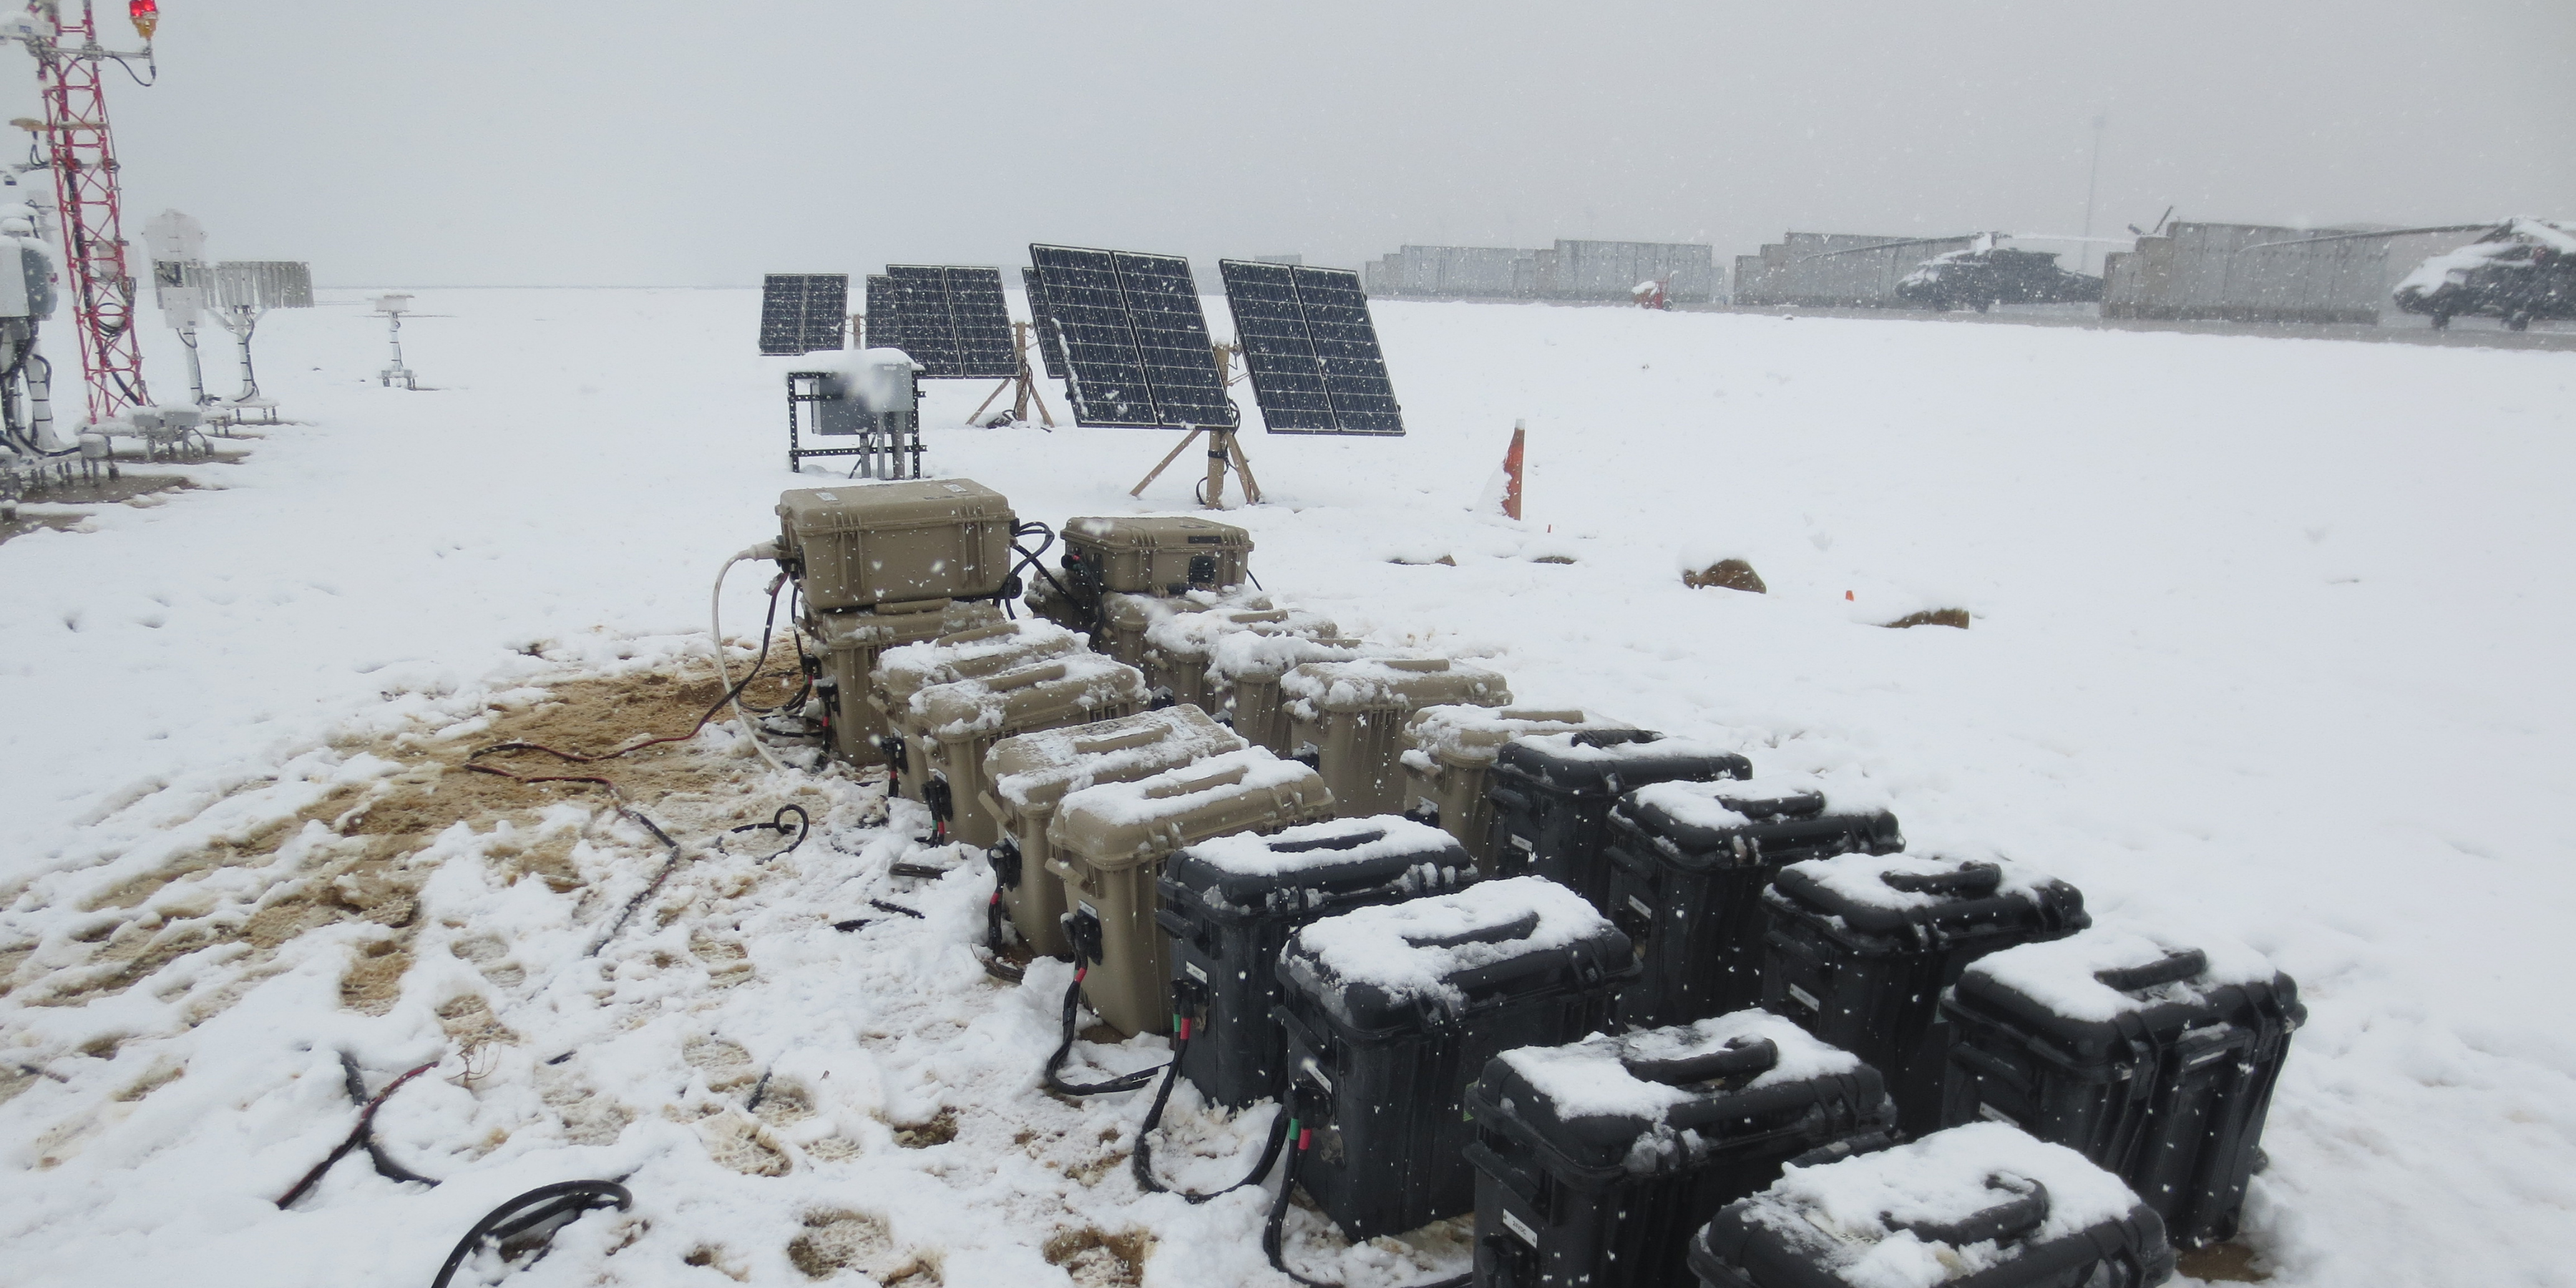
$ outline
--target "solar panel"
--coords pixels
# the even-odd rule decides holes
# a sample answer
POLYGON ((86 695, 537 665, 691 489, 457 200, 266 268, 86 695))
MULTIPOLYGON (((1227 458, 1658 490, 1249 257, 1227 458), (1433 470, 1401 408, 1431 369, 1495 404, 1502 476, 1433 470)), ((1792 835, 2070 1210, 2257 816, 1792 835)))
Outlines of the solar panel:
POLYGON ((1403 434, 1401 416, 1356 272, 1226 259, 1219 268, 1265 425, 1273 433, 1403 434))
POLYGON ((1049 379, 1064 380, 1066 367, 1061 339, 1050 320, 1041 281, 1036 269, 1024 266, 1020 271, 1045 372, 1049 379))
POLYGON ((1007 379, 1017 373, 1016 359, 1011 347, 1010 323, 997 268, 890 264, 886 274, 891 311, 903 342, 898 345, 924 367, 923 379, 1007 379))
POLYGON ((1237 417, 1218 379, 1205 319, 1184 258, 1032 244, 1031 251, 1048 313, 1063 344, 1069 398, 1082 425, 1177 427, 1232 425, 1237 417))
POLYGON ((902 324, 891 279, 883 275, 866 276, 864 288, 864 342, 866 347, 889 347, 910 350, 905 343, 902 324))
POLYGON ((760 353, 767 355, 791 355, 842 347, 842 323, 847 301, 848 281, 847 274, 767 274, 764 281, 759 337, 760 353))

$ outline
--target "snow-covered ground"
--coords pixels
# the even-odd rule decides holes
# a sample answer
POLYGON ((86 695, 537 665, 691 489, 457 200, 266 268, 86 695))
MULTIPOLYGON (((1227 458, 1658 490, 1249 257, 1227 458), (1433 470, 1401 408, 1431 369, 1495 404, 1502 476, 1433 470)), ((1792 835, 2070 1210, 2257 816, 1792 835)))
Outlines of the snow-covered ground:
MULTIPOLYGON (((909 1283, 1111 1283, 1141 1253, 1145 1285, 1268 1284, 1251 1190, 1199 1207, 1137 1193, 1124 1168, 1140 1097, 1067 1105, 1036 1090, 1065 972, 1044 962, 1015 988, 976 969, 984 877, 900 878, 869 787, 759 775, 721 732, 695 747, 712 786, 662 800, 698 859, 596 960, 581 953, 658 860, 650 839, 575 792, 510 824, 445 829, 398 870, 358 878, 333 824, 401 779, 401 754, 465 745, 533 682, 671 668, 703 681, 707 585, 724 557, 772 533, 785 447, 777 364, 751 357, 753 292, 425 290, 405 350, 434 393, 381 390, 382 330, 347 291, 262 325, 263 384, 296 419, 169 501, 0 548, 0 1284, 328 1285, 427 1278, 463 1229, 499 1199, 548 1180, 627 1175, 634 1211, 575 1224, 517 1284, 798 1282, 835 1261, 909 1283), (339 1051, 377 1088, 422 1061, 446 1061, 384 1103, 379 1135, 436 1189, 382 1180, 356 1155, 289 1212, 272 1203, 350 1129, 339 1051), (816 813, 815 838, 766 865, 762 840, 705 842, 794 798, 816 813), (507 880, 512 859, 550 847, 565 881, 507 880), (253 934, 261 910, 310 919, 301 935, 253 934), (197 924, 232 928, 200 948, 152 937, 197 924)), ((1998 850, 2078 883, 2096 915, 2248 941, 2295 976, 2311 1009, 2278 1094, 2246 1234, 2284 1285, 2576 1282, 2576 1013, 2564 1001, 2576 907, 2576 689, 2566 678, 2576 355, 2167 334, 1385 302, 1376 309, 1412 433, 1399 442, 1246 436, 1269 504, 1240 512, 1269 592, 1363 632, 1485 659, 1526 699, 1726 741, 1766 770, 1864 773, 1889 796, 1915 847, 1998 850), (1530 426, 1527 521, 1474 513, 1517 418, 1530 426), (1684 589, 1677 573, 1726 555, 1750 559, 1770 593, 1684 589), (1933 606, 1972 611, 1972 630, 1871 626, 1933 606)), ((1026 519, 1186 507, 1186 479, 1125 493, 1174 440, 1156 431, 936 429, 930 465, 998 488, 1026 519)), ((1266 1123, 1210 1119, 1183 1094, 1161 1157, 1175 1180, 1216 1182, 1266 1123)), ((1371 1286, 1424 1275, 1389 1247, 1338 1255, 1307 1232, 1305 1264, 1371 1286)), ((987 388, 936 384, 926 422, 955 424, 987 388)), ((727 627, 755 621, 761 577, 735 573, 727 627)), ((1120 1069, 1154 1062, 1158 1040, 1092 1052, 1120 1069)))

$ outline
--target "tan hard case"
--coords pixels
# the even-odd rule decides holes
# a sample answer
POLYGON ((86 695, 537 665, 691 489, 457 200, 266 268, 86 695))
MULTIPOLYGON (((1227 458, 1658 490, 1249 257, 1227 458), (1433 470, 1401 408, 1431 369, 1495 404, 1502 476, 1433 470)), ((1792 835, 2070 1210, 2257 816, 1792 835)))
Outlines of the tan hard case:
POLYGON ((1507 706, 1512 697, 1500 673, 1446 658, 1366 658, 1352 661, 1309 663, 1287 673, 1280 682, 1282 708, 1290 719, 1290 756, 1311 760, 1324 775, 1345 818, 1399 812, 1402 784, 1398 760, 1403 724, 1414 710, 1439 705, 1507 706))
POLYGON ((896 778, 900 795, 918 802, 929 767, 929 746, 912 719, 911 699, 922 690, 938 684, 986 677, 1033 663, 1087 650, 1082 637, 1053 623, 1039 620, 997 621, 885 652, 868 679, 867 700, 879 717, 880 728, 903 738, 905 762, 896 778))
POLYGON ((1015 736, 998 741, 986 755, 982 807, 995 819, 1004 843, 1016 845, 1020 856, 1018 885, 1003 888, 1003 898, 1022 939, 1039 955, 1063 957, 1069 950, 1059 921, 1066 908, 1062 882, 1050 867, 1054 855, 1047 828, 1065 794, 1102 783, 1132 781, 1245 747, 1245 742, 1194 706, 1184 705, 1087 724, 1015 736))
POLYGON ((1619 727, 1593 718, 1579 710, 1551 710, 1467 705, 1428 707, 1415 712, 1405 723, 1399 760, 1403 775, 1402 813, 1435 824, 1457 840, 1484 872, 1493 872, 1493 806, 1486 792, 1489 772, 1504 744, 1521 737, 1619 727))
POLYGON ((983 807, 985 758, 995 741, 1020 734, 1089 723, 1136 713, 1148 699, 1140 671, 1096 654, 1076 653, 983 677, 932 686, 915 695, 911 708, 914 727, 928 746, 927 771, 947 783, 952 813, 951 838, 990 848, 1000 836, 995 819, 983 807))
POLYGON ((934 599, 966 599, 996 595, 1008 576, 1010 547, 1016 518, 1006 498, 970 480, 950 479, 843 485, 783 492, 775 509, 782 522, 781 548, 797 573, 808 608, 825 611, 934 599))
POLYGON ((1169 1033, 1171 1020, 1170 954, 1157 919, 1159 870, 1165 857, 1199 841, 1244 832, 1267 832, 1334 817, 1334 803, 1320 775, 1298 762, 1284 761, 1259 747, 1248 747, 1132 782, 1099 785, 1065 795, 1049 825, 1050 869, 1060 878, 1071 913, 1089 913, 1101 922, 1102 958, 1085 972, 1082 991, 1104 1022, 1124 1034, 1169 1033))
POLYGON ((1210 674, 1211 658, 1222 636, 1246 630, 1266 636, 1329 640, 1337 637, 1336 624, 1318 614, 1275 608, 1225 607, 1175 614, 1146 630, 1140 666, 1157 697, 1214 710, 1215 687, 1210 674))
POLYGON ((1220 589, 1245 583, 1247 559, 1255 544, 1244 528, 1190 516, 1150 516, 1146 517, 1077 517, 1068 521, 1060 533, 1069 553, 1098 568, 1102 589, 1111 592, 1174 596, 1192 589, 1220 589))
POLYGON ((869 699, 872 674, 886 650, 962 631, 988 627, 1004 621, 999 605, 992 601, 933 600, 863 609, 805 613, 802 628, 822 658, 822 676, 830 681, 830 754, 860 766, 884 763, 878 741, 889 729, 879 709, 869 699))

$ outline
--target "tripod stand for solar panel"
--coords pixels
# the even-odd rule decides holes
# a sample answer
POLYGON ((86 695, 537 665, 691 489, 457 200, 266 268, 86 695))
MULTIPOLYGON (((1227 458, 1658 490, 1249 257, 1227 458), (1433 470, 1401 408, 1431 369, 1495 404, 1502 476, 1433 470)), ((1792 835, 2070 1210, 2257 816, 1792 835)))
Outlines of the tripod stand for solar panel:
POLYGON ((1012 321, 1013 345, 1017 368, 1016 374, 997 386, 968 418, 969 425, 979 423, 985 410, 1006 390, 1016 390, 1011 421, 1026 423, 1030 404, 1035 403, 1044 426, 1051 430, 1055 424, 1042 396, 1038 393, 1029 357, 1031 343, 1028 323, 1012 321))
POLYGON ((786 375, 790 439, 789 462, 791 471, 799 471, 804 458, 857 457, 849 476, 880 479, 921 478, 924 447, 919 431, 918 386, 914 386, 913 407, 871 412, 849 393, 846 377, 833 372, 803 371, 786 375), (846 447, 803 447, 800 432, 808 414, 806 408, 811 406, 812 432, 819 437, 856 436, 857 444, 846 447))
MULTIPOLYGON (((1235 426, 1196 427, 1131 490, 1131 496, 1138 496, 1195 441, 1204 433, 1209 438, 1207 473, 1198 498, 1204 508, 1223 509, 1224 477, 1229 464, 1242 477, 1246 504, 1261 504, 1263 496, 1242 449, 1239 435, 1235 426)), ((1220 389, 1230 387, 1238 378, 1230 376, 1231 359, 1241 351, 1235 346, 1212 345, 1220 389)))

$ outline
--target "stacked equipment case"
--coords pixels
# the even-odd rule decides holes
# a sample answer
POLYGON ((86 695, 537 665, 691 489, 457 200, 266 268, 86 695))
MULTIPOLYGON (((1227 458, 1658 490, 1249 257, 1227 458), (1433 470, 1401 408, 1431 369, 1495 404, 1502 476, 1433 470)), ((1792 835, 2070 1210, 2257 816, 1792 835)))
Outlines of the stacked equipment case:
POLYGON ((927 748, 923 798, 935 816, 951 820, 950 834, 956 839, 989 849, 1000 837, 998 821, 982 805, 988 794, 983 776, 986 756, 995 742, 1017 734, 1080 725, 1131 714, 1143 708, 1146 698, 1141 672, 1097 654, 1082 651, 976 678, 921 689, 910 703, 911 724, 927 748))
POLYGON ((1278 965, 1284 998, 1278 1014, 1288 1034, 1294 1111, 1311 1136, 1291 1156, 1291 1175, 1352 1241, 1399 1232, 1473 1209, 1475 1174, 1462 1152, 1474 1137, 1463 1104, 1467 1088, 1494 1056, 1515 1047, 1559 1045, 1607 1025, 1613 996, 1635 971, 1626 939, 1579 896, 1547 881, 1523 878, 1484 882, 1458 892, 1366 908, 1313 922, 1293 933, 1278 965))
POLYGON ((1892 1127, 1894 1110, 1874 1069, 1773 1014, 1749 1010, 1677 1027, 1589 1037, 1570 1045, 1509 1050, 1489 1064, 1466 1100, 1477 1134, 1465 1153, 1477 1170, 1476 1282, 1492 1286, 1582 1285, 1588 1288, 1655 1288, 1683 1281, 1689 1237, 1721 1207, 1771 1184, 1788 1160, 1850 1139, 1877 1137, 1892 1127))
POLYGON ((1448 830, 1490 872, 1493 859, 1493 812, 1488 789, 1489 772, 1500 750, 1511 741, 1532 736, 1570 733, 1604 726, 1580 710, 1544 710, 1466 705, 1428 707, 1414 713, 1403 730, 1399 760, 1404 776, 1403 811, 1448 830))
POLYGON ((1753 767, 1745 757, 1704 742, 1642 730, 1592 730, 1517 739, 1502 746, 1487 777, 1487 794, 1492 806, 1496 872, 1500 875, 1536 874, 1566 885, 1607 911, 1609 873, 1601 856, 1608 839, 1610 809, 1624 793, 1656 782, 1749 779, 1753 767))
POLYGON ((1395 815, 1314 823, 1267 835, 1241 834, 1195 844, 1168 859, 1160 880, 1160 924, 1172 939, 1173 990, 1198 1030, 1180 1058, 1180 1072, 1212 1102, 1236 1109, 1279 1094, 1286 1086, 1286 1042, 1272 1012, 1279 1002, 1278 961, 1291 931, 1306 923, 1351 909, 1453 890, 1477 876, 1463 848, 1441 831, 1395 815))
POLYGON ((1283 676, 1301 665, 1391 655, 1388 649, 1355 641, 1241 630, 1218 637, 1211 649, 1208 673, 1214 696, 1222 706, 1227 723, 1251 742, 1286 757, 1291 751, 1289 718, 1283 706, 1280 688, 1283 676))
POLYGON ((1412 711, 1440 705, 1508 706, 1512 695, 1502 676, 1488 669, 1445 658, 1366 658, 1355 661, 1308 663, 1284 675, 1279 688, 1291 723, 1292 755, 1315 765, 1325 776, 1345 817, 1401 812, 1400 735, 1412 711))
POLYGON ((2004 950, 1967 967, 1941 1008, 1954 1027, 1943 1116, 1954 1123, 1986 1119, 2014 1124, 2043 1139, 2067 1145, 2121 1176, 2161 1215, 2176 1245, 2193 1248, 2234 1234, 2248 1180, 2258 1163, 2260 1137, 2291 1035, 2306 1018, 2293 982, 2248 948, 2175 944, 2152 934, 2098 927, 2072 937, 2004 950))
POLYGON ((930 741, 913 724, 912 699, 924 689, 947 683, 980 679, 1035 663, 1087 650, 1082 637, 1044 620, 1004 621, 996 617, 985 624, 883 651, 867 676, 866 699, 884 733, 886 759, 900 768, 896 780, 900 795, 918 801, 928 777, 930 741))
POLYGON ((1061 921, 1067 909, 1062 882, 1052 872, 1054 853, 1047 829, 1065 795, 1103 783, 1134 781, 1245 747, 1245 742, 1192 706, 1180 706, 1082 725, 1020 735, 998 741, 986 755, 981 805, 995 820, 1001 835, 990 855, 999 893, 1022 940, 1038 955, 1061 957, 1070 953, 1061 921))
POLYGON ((1222 708, 1210 668, 1213 655, 1223 636, 1248 631, 1262 636, 1328 640, 1337 638, 1337 625, 1316 613, 1276 608, 1222 607, 1173 614, 1151 625, 1144 634, 1142 668, 1159 701, 1198 705, 1213 712, 1222 708))
POLYGON ((1847 852, 1884 853, 1903 848, 1897 818, 1876 808, 1837 809, 1815 777, 1781 776, 1737 781, 1659 783, 1629 792, 1611 811, 1609 915, 1633 941, 1642 965, 1640 980, 1621 998, 1619 1018, 1634 1027, 1679 1023, 1753 1006, 1760 1000, 1763 937, 1761 893, 1777 870, 1788 863, 1847 852))
POLYGON ((815 683, 826 724, 827 747, 834 757, 860 765, 889 762, 883 745, 889 730, 882 710, 870 700, 872 677, 885 652, 944 636, 1007 625, 998 604, 992 600, 936 600, 827 612, 806 611, 802 621, 804 633, 813 643, 819 665, 815 683))
POLYGON ((1793 864, 1781 869, 1762 897, 1768 920, 1761 1004, 1882 1070, 1898 1106, 1900 1127, 1917 1136, 1939 1127, 1950 1028, 1939 1017, 1939 998, 1972 962, 1997 950, 2070 935, 2090 925, 2080 893, 2071 886, 2008 862, 1900 854, 1848 855, 1793 864))
POLYGON ((1948 1129, 1912 1143, 1792 1170, 1763 1192, 1726 1206, 1692 1240, 1688 1265, 1703 1288, 1879 1288, 1892 1284, 1940 1285, 1944 1288, 2149 1288, 2171 1275, 2175 1259, 2159 1218, 2118 1179, 2071 1150, 2040 1142, 2002 1123, 1948 1129))
POLYGON ((1245 747, 1132 781, 1101 783, 1064 796, 1048 826, 1049 870, 1064 883, 1068 936, 1083 972, 1082 992, 1105 1023, 1124 1034, 1170 1032, 1173 1012, 1167 937, 1157 917, 1162 860, 1189 845, 1241 832, 1265 832, 1330 818, 1334 807, 1321 779, 1309 766, 1276 758, 1263 748, 1245 747))

